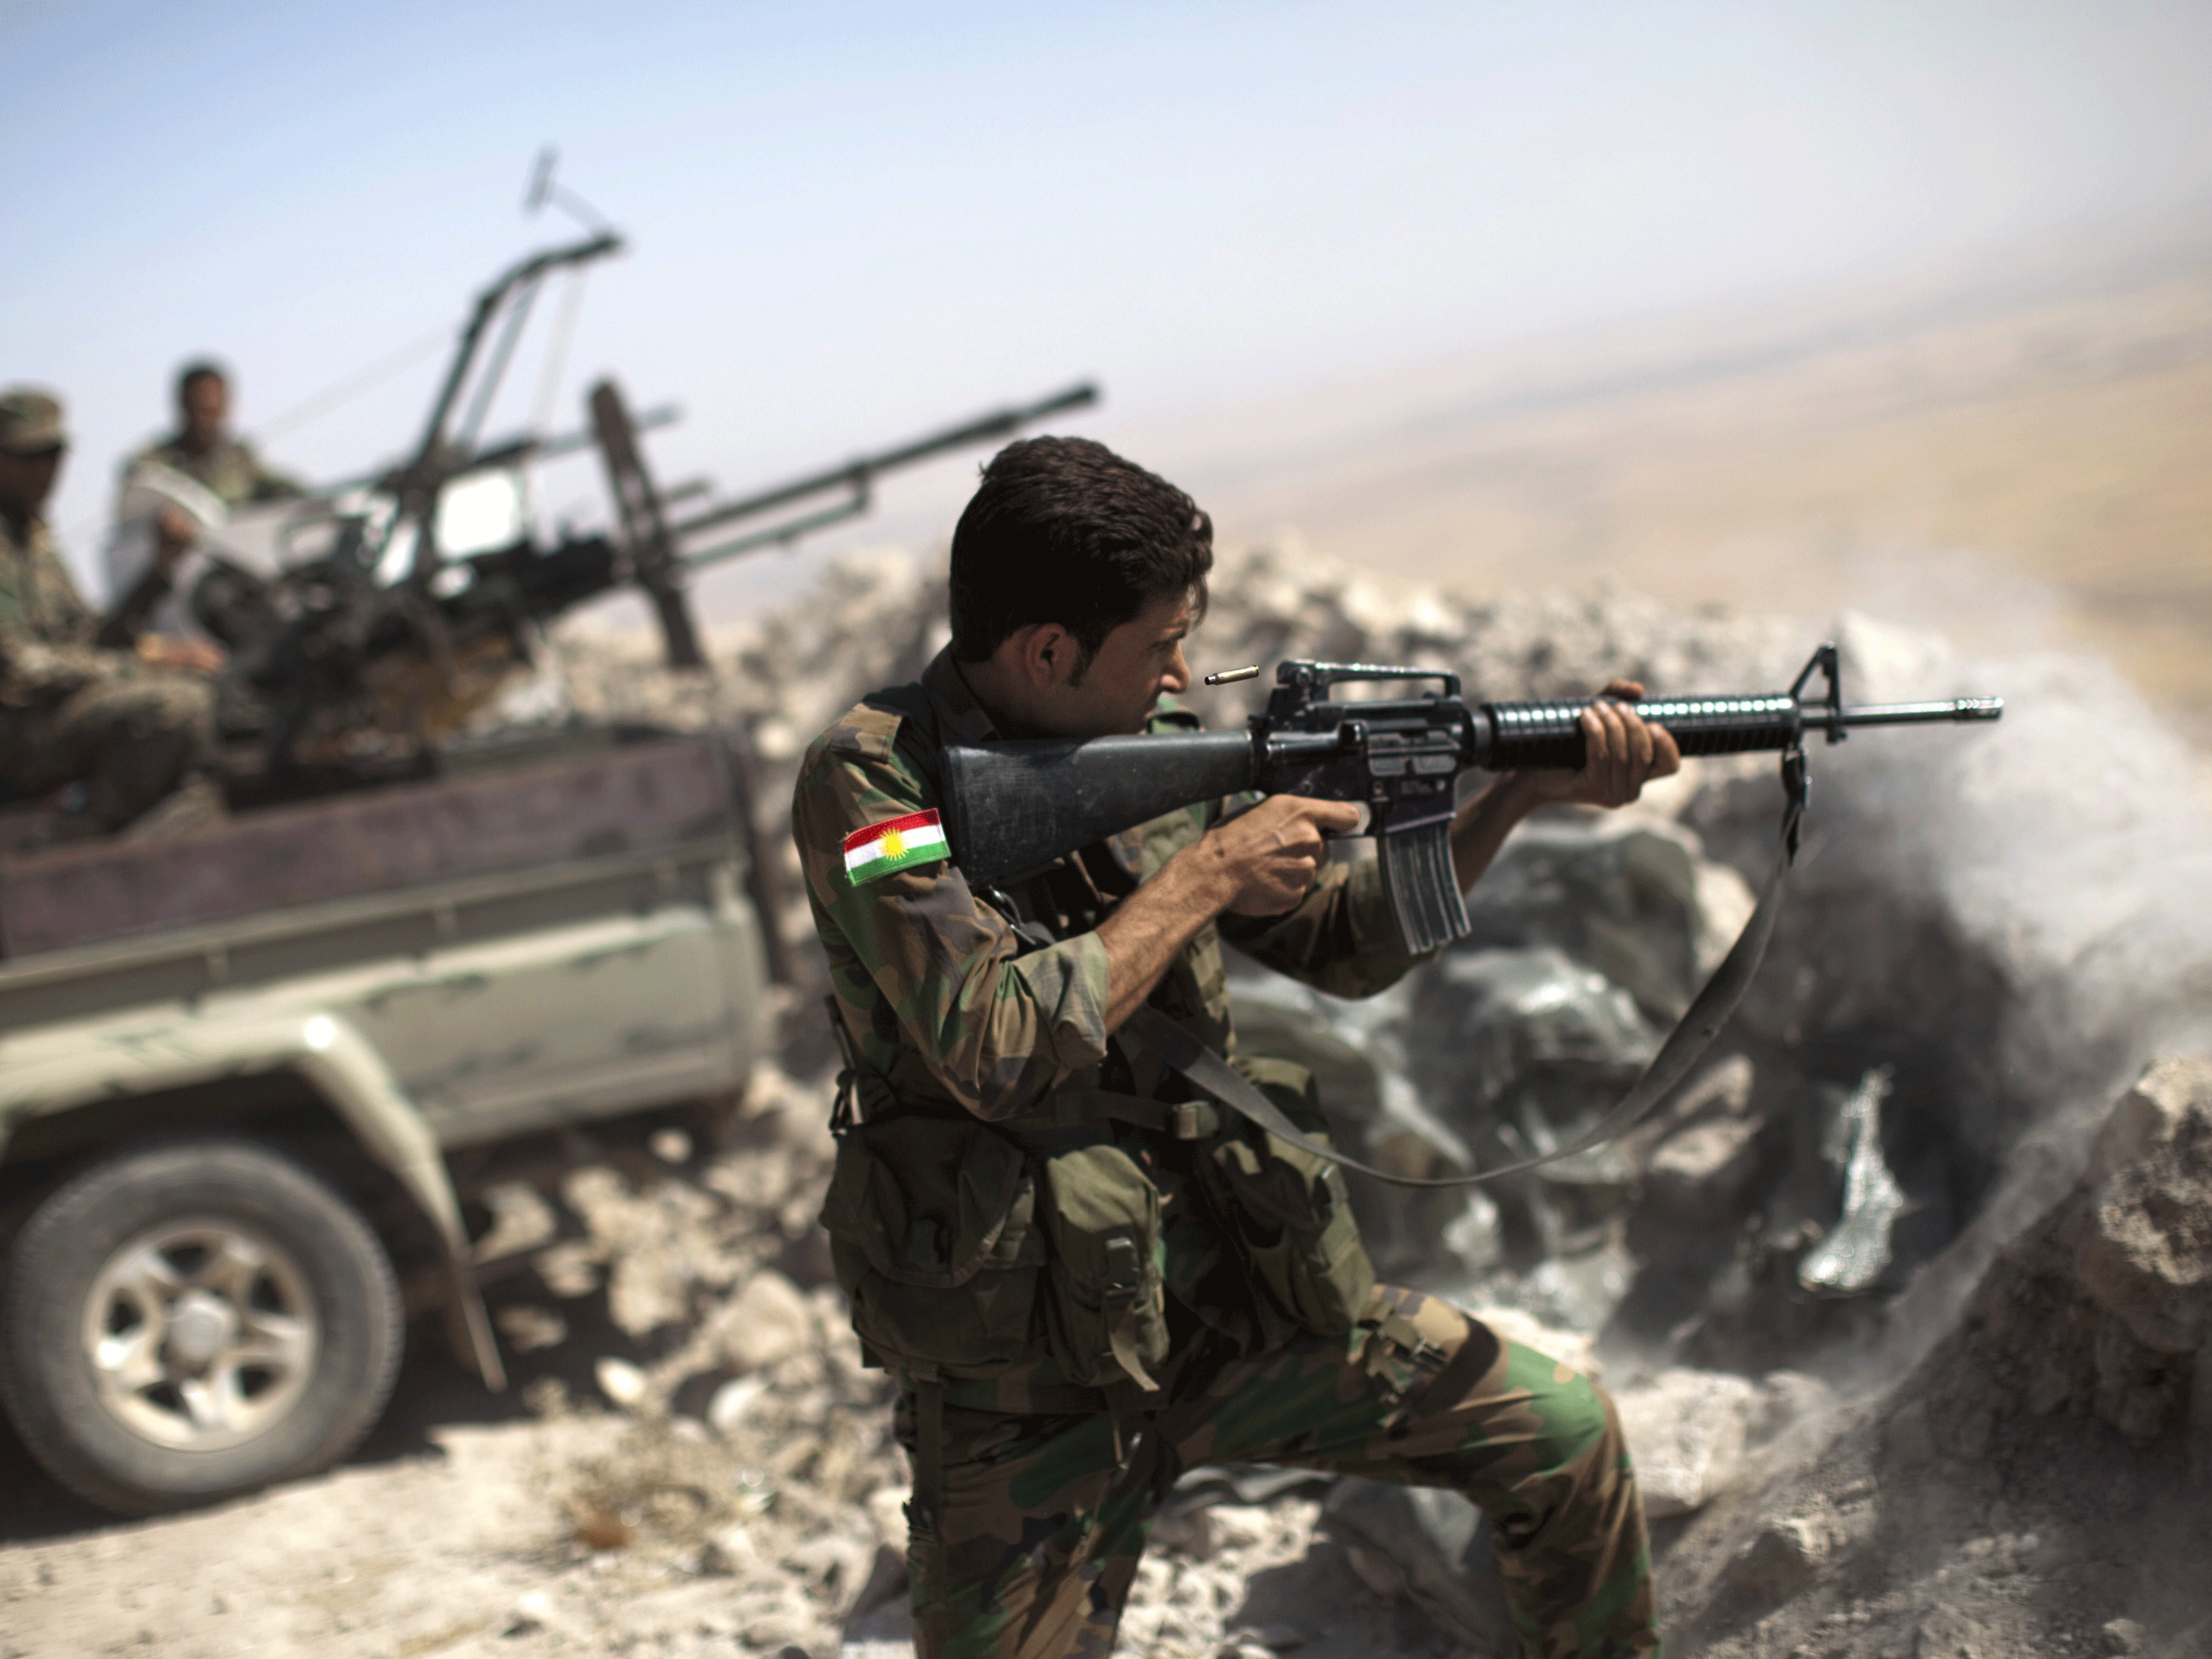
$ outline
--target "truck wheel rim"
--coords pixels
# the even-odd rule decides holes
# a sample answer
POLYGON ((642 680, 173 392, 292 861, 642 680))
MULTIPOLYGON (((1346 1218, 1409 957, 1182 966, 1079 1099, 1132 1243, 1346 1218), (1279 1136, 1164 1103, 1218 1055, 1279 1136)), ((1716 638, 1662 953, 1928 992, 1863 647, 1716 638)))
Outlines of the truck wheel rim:
POLYGON ((125 1429, 155 1445, 192 1451, 216 1451, 267 1433, 295 1407, 311 1377, 319 1346, 319 1324, 305 1274, 295 1257, 260 1231, 226 1217, 175 1219, 141 1233, 118 1249, 95 1274, 83 1307, 82 1347, 105 1407, 125 1429))

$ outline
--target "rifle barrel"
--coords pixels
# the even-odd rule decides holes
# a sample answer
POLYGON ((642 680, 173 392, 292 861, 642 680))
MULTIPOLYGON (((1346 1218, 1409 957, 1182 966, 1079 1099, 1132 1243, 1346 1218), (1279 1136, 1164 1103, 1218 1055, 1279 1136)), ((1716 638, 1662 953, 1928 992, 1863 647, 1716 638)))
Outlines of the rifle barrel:
POLYGON ((1923 723, 1966 723, 2001 720, 2003 708, 2002 697, 1965 697, 1951 700, 1875 706, 1845 707, 1838 720, 1823 710, 1808 712, 1807 726, 1819 728, 1867 726, 1923 723))

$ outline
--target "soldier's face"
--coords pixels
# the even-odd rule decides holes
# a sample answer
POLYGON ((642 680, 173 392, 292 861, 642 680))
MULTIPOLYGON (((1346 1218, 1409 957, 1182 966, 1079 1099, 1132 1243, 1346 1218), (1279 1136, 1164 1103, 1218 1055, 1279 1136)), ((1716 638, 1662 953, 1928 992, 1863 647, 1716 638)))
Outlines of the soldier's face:
POLYGON ((59 446, 34 454, 25 455, 0 452, 0 506, 12 513, 27 516, 40 513, 55 484, 65 450, 59 446))
POLYGON ((1182 647, 1195 618, 1192 595, 1157 601, 1137 617, 1110 632, 1088 665, 1062 686, 1060 707, 1054 711, 1058 736, 1088 737, 1142 732, 1161 695, 1181 695, 1192 683, 1182 647))
POLYGON ((180 404, 185 438, 194 444, 209 444, 220 435, 228 416, 228 388, 226 383, 217 377, 203 375, 191 380, 182 391, 180 404))

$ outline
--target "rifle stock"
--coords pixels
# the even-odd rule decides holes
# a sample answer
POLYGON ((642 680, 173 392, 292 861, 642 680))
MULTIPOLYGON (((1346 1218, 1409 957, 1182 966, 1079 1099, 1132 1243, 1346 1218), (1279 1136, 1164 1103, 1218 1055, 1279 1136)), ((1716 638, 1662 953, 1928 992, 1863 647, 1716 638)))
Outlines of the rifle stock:
POLYGON ((1181 807, 1251 789, 1256 772, 1253 743, 1245 732, 1224 732, 1161 737, 1139 736, 1010 743, 986 747, 949 746, 942 755, 947 836, 961 870, 973 887, 996 887, 1034 874, 1066 853, 1102 840, 1181 807))

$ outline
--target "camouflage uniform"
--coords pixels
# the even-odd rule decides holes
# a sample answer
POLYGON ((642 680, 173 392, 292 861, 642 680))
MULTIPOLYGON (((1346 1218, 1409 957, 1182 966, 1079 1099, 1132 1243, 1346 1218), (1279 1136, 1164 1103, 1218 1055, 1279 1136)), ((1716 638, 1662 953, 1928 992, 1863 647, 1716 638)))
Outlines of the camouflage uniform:
MULTIPOLYGON (((1107 1654, 1153 1516, 1177 1472, 1202 1462, 1285 1462, 1462 1492, 1492 1516, 1517 1623, 1531 1656, 1656 1655, 1644 1520, 1611 1401, 1582 1375, 1494 1334, 1437 1298, 1376 1285, 1332 1332, 1299 1326, 1258 1281, 1249 1242, 1210 1200, 1199 1160, 1212 1146, 1133 1129, 1125 1139, 1161 1193, 1160 1255, 1170 1346, 1155 1393, 1076 1386, 1050 1358, 941 1366, 902 1376, 902 1433, 917 1462, 917 1504, 910 1507, 909 1557, 919 1650, 932 1659, 1107 1654)), ((815 741, 801 767, 793 828, 866 1118, 915 1114, 1018 1126, 1079 1098, 1176 1097, 1170 1076, 1106 1031, 1107 962, 1097 921, 1218 817, 1214 805, 1178 811, 1070 859, 1014 896, 973 894, 956 864, 930 861, 856 884, 846 875, 845 842, 852 832, 939 806, 933 757, 945 744, 989 741, 997 734, 944 653, 915 686, 870 698, 815 741)), ((1331 865, 1300 905, 1277 918, 1219 917, 1170 966, 1149 1004, 1231 1057, 1291 1114, 1318 1126, 1310 1079, 1291 1067, 1234 1055, 1221 943, 1338 996, 1371 994, 1415 965, 1395 943, 1376 864, 1331 865)), ((1170 708, 1154 729, 1190 729, 1196 720, 1170 708)))
POLYGON ((184 473, 205 487, 228 507, 301 497, 307 492, 298 481, 267 467, 249 444, 241 440, 226 436, 219 438, 206 450, 197 453, 186 448, 180 437, 173 437, 142 451, 125 463, 125 474, 140 465, 156 465, 184 473))
POLYGON ((214 691, 204 680, 154 669, 125 651, 95 642, 129 635, 128 618, 106 628, 83 600, 59 556, 45 521, 35 518, 19 527, 0 514, 0 794, 33 795, 79 779, 86 785, 85 819, 98 830, 112 830, 131 823, 210 762, 213 744, 214 691))

